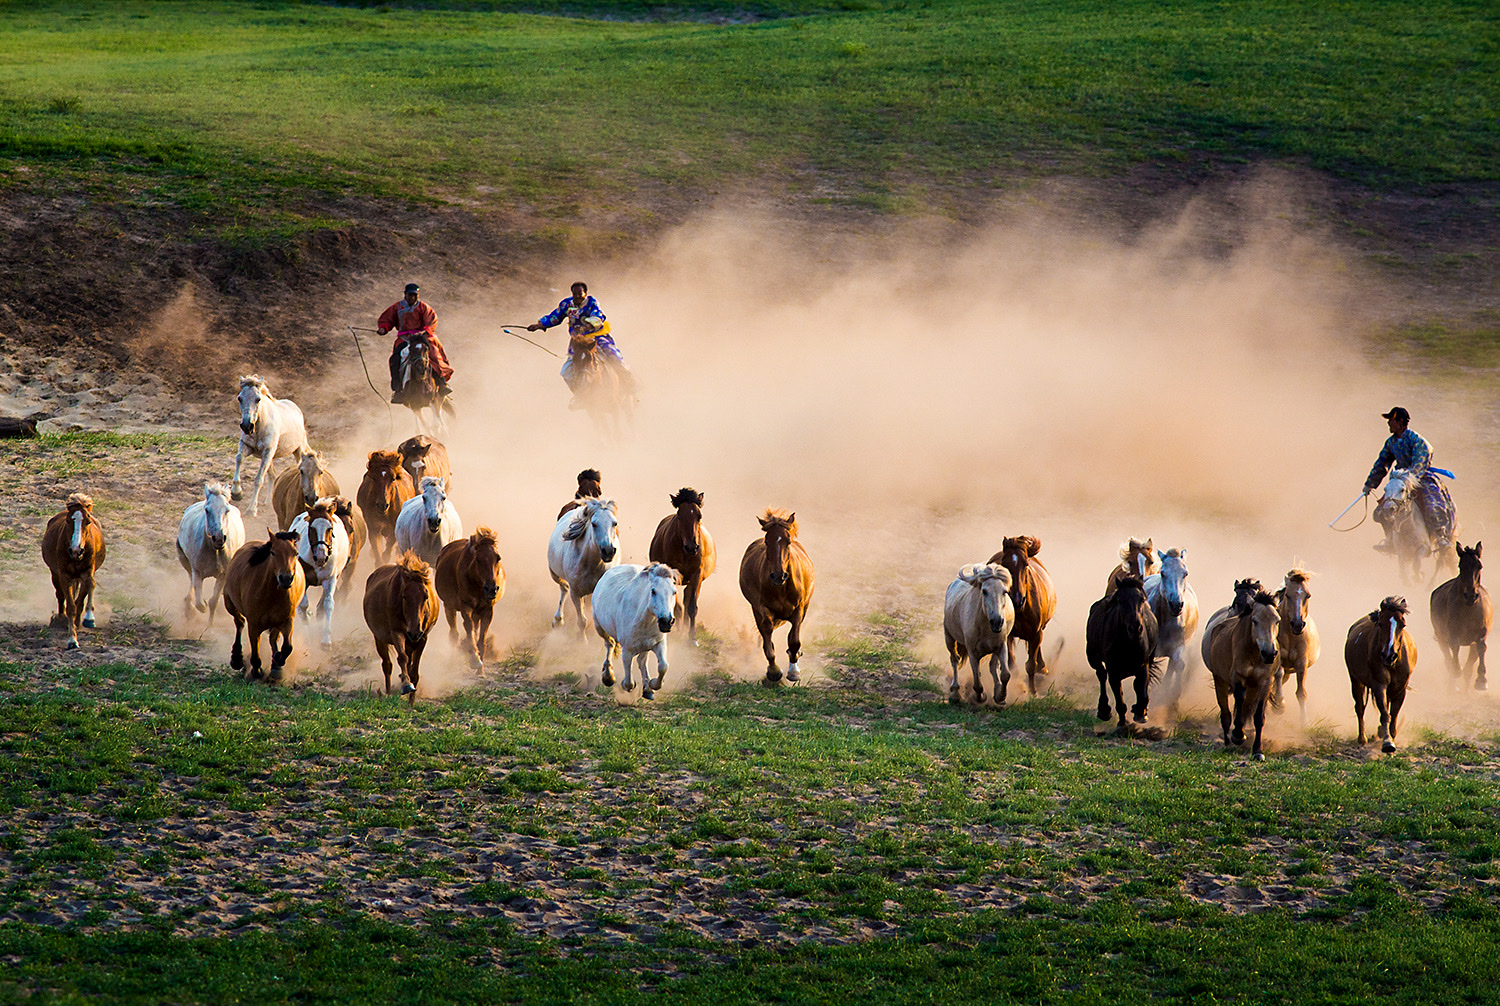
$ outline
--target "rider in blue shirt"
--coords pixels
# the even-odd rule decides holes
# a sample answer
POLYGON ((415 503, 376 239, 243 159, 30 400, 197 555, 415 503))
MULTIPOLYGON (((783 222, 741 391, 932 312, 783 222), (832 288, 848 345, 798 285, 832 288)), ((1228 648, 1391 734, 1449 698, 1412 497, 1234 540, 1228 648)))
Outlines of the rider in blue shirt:
MULTIPOLYGON (((635 378, 609 332, 606 318, 596 300, 587 291, 587 284, 579 280, 571 285, 571 297, 563 299, 553 311, 528 327, 528 331, 545 330, 567 321, 570 339, 568 357, 560 372, 570 389, 575 391, 579 375, 574 364, 574 340, 592 338, 594 345, 604 361, 617 369, 625 392, 634 396, 636 385, 635 378)), ((570 407, 580 407, 575 397, 570 407)))
MULTIPOLYGON (((1451 499, 1432 466, 1432 451, 1427 441, 1409 428, 1410 415, 1404 407, 1396 407, 1381 416, 1387 420, 1390 433, 1363 487, 1366 495, 1374 491, 1392 468, 1406 471, 1415 481, 1415 498, 1427 527, 1435 533, 1437 549, 1445 549, 1451 545, 1453 518, 1451 499)), ((1384 523, 1387 539, 1375 547, 1381 551, 1393 551, 1392 528, 1384 523)))

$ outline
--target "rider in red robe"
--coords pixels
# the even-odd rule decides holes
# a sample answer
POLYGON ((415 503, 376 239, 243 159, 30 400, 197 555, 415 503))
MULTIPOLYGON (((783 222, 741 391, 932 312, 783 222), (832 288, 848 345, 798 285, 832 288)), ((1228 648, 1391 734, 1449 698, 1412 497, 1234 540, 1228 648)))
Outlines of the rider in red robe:
POLYGON ((442 394, 452 394, 447 382, 454 372, 446 356, 445 350, 435 335, 436 315, 432 308, 418 297, 419 285, 410 282, 405 288, 405 296, 382 313, 377 322, 377 331, 382 335, 393 329, 397 332, 390 361, 391 384, 393 392, 392 402, 399 404, 399 394, 401 390, 399 368, 402 349, 406 346, 408 337, 420 333, 424 333, 429 346, 429 360, 432 373, 442 394))

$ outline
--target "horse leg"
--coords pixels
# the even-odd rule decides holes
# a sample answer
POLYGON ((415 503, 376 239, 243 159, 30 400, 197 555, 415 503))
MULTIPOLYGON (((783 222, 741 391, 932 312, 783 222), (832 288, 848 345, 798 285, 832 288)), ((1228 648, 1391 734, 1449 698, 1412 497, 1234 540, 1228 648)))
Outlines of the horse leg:
POLYGON ((259 498, 262 485, 265 480, 265 475, 272 459, 273 448, 268 448, 263 451, 258 469, 253 484, 249 507, 246 516, 253 517, 257 515, 259 498))
POLYGON ((91 571, 80 583, 80 597, 83 607, 82 626, 91 629, 96 628, 96 621, 94 607, 94 595, 96 583, 91 571))
POLYGON ((1111 710, 1108 695, 1107 673, 1103 670, 1096 670, 1100 691, 1100 696, 1097 711, 1097 718, 1102 721, 1110 720, 1111 710))
POLYGON ((585 617, 582 610, 584 597, 570 592, 572 598, 578 625, 578 633, 580 640, 586 639, 586 630, 588 626, 588 621, 585 617))
POLYGON ((1378 686, 1370 690, 1379 714, 1379 722, 1378 735, 1382 742, 1382 752, 1387 753, 1393 752, 1395 748, 1390 729, 1390 715, 1386 687, 1378 686))
MULTIPOLYGON (((466 606, 461 612, 464 629, 464 647, 470 663, 471 667, 482 668, 482 662, 475 648, 474 632, 475 624, 475 617, 466 606)), ((456 646, 458 640, 455 622, 452 611, 449 614, 451 639, 456 646)))
POLYGON ((613 656, 617 649, 615 642, 596 624, 596 630, 605 643, 604 658, 601 670, 601 684, 606 687, 613 687, 615 680, 611 665, 613 656))
POLYGON ((50 620, 53 627, 64 627, 67 623, 67 583, 56 570, 51 573, 58 607, 57 614, 50 620))
POLYGON ((407 686, 402 689, 408 700, 409 706, 414 706, 415 697, 417 692, 420 678, 420 661, 426 645, 426 638, 425 636, 410 645, 406 656, 406 675, 408 682, 407 686))
POLYGON ((975 705, 981 705, 985 702, 980 673, 980 665, 982 658, 976 649, 971 649, 969 653, 975 705))
POLYGON ((1036 682, 1038 677, 1043 677, 1048 673, 1042 651, 1042 634, 1039 629, 1034 640, 1026 640, 1027 655, 1026 668, 1028 680, 1028 688, 1032 698, 1038 694, 1036 682))
POLYGON ((1394 750, 1394 742, 1397 735, 1398 715, 1404 703, 1405 693, 1404 689, 1399 692, 1392 692, 1389 696, 1389 732, 1390 750, 1394 750))
MULTIPOLYGON (((457 626, 459 611, 453 607, 445 604, 443 608, 445 617, 450 631, 450 642, 456 649, 459 645, 457 626)), ((463 617, 466 633, 468 630, 468 613, 464 610, 463 617)))
POLYGON ((1008 684, 1011 676, 1007 650, 1003 647, 998 649, 992 654, 990 664, 990 672, 994 689, 995 701, 996 706, 1004 706, 1007 700, 1008 684))
POLYGON ((692 645, 697 646, 696 627, 696 620, 698 609, 698 599, 702 580, 695 578, 684 586, 684 608, 689 624, 689 637, 692 645))
POLYGON ((231 616, 235 626, 235 637, 230 656, 230 667, 235 670, 243 670, 244 664, 242 641, 242 632, 244 625, 243 616, 233 606, 230 602, 226 601, 226 612, 231 616))
POLYGON ((960 704, 959 666, 966 656, 966 651, 964 645, 947 633, 945 628, 945 645, 950 657, 952 672, 949 694, 949 704, 960 704))
POLYGON ((1305 676, 1307 672, 1307 658, 1305 653, 1296 666, 1297 686, 1295 694, 1299 704, 1299 710, 1301 722, 1305 727, 1306 721, 1306 708, 1307 694, 1305 688, 1305 676))
POLYGON ((1259 692, 1259 697, 1254 706, 1254 722, 1255 734, 1252 752, 1252 760, 1263 761, 1264 757, 1262 750, 1262 735, 1266 712, 1268 687, 1263 685, 1259 692))
POLYGON ((1214 676, 1215 693, 1220 712, 1220 721, 1223 744, 1227 748, 1231 743, 1230 737, 1231 717, 1229 706, 1229 684, 1217 676, 1214 676))
POLYGON ((561 626, 564 622, 564 608, 568 595, 569 590, 568 585, 565 581, 558 581, 559 589, 560 590, 559 599, 552 623, 553 627, 561 626))
POLYGON ((785 678, 790 682, 797 682, 800 676, 798 662, 801 647, 800 632, 802 621, 805 614, 805 607, 796 610, 791 620, 788 637, 788 657, 789 665, 785 678))
POLYGON ((408 690, 411 686, 408 671, 409 658, 407 654, 404 631, 394 635, 390 645, 395 653, 400 684, 399 693, 403 695, 408 694, 408 690))
POLYGON ((623 678, 620 686, 628 693, 633 691, 635 686, 633 674, 633 666, 637 654, 628 648, 624 648, 621 663, 623 670, 623 678))
POLYGON ((1477 657, 1477 675, 1474 686, 1476 691, 1483 691, 1487 689, 1485 657, 1487 646, 1486 636, 1481 635, 1471 648, 1470 659, 1472 663, 1477 657))
POLYGON ((391 689, 391 679, 392 663, 389 645, 384 641, 377 638, 375 644, 382 663, 382 670, 385 681, 385 694, 389 697, 391 689))
POLYGON ((475 642, 476 657, 478 661, 477 670, 479 674, 483 675, 484 661, 488 653, 489 629, 493 616, 493 602, 489 606, 478 610, 475 614, 475 619, 477 623, 477 638, 475 642))
POLYGON ((774 623, 769 613, 756 607, 753 612, 757 628, 762 640, 763 648, 768 664, 765 676, 765 682, 773 684, 780 681, 782 676, 781 672, 777 665, 772 640, 772 633, 774 629, 774 623))
MULTIPOLYGON (((650 688, 654 690, 661 688, 666 673, 669 668, 669 663, 666 657, 666 649, 665 641, 663 637, 650 652, 655 653, 657 668, 656 678, 650 684, 650 688)), ((645 658, 643 654, 642 659, 642 673, 645 674, 645 658)))
POLYGON ((204 578, 195 570, 190 573, 190 589, 184 600, 184 616, 189 618, 191 611, 205 612, 206 608, 202 598, 202 587, 204 578))
POLYGON ((1246 704, 1246 690, 1243 682, 1236 682, 1232 687, 1232 692, 1234 699, 1234 709, 1232 741, 1237 746, 1243 744, 1245 739, 1244 727, 1249 710, 1246 704))
POLYGON ((79 648, 78 636, 82 612, 81 582, 75 581, 68 585, 66 603, 66 618, 69 631, 69 640, 67 646, 70 650, 79 648))
MULTIPOLYGON (((1149 664, 1136 674, 1134 685, 1136 702, 1131 711, 1134 722, 1143 724, 1147 719, 1149 700, 1148 692, 1149 688, 1150 668, 1149 664)), ((1123 706, 1122 708, 1122 723, 1123 721, 1123 706)))
POLYGON ((338 586, 339 573, 336 573, 323 584, 323 592, 319 602, 319 610, 322 627, 320 645, 325 650, 331 650, 333 643, 332 626, 335 604, 335 596, 338 586))
POLYGON ((1111 674, 1109 678, 1111 687, 1114 697, 1115 708, 1118 715, 1117 733, 1123 733, 1127 730, 1126 717, 1127 706, 1123 692, 1123 676, 1111 674))
POLYGON ((246 625, 250 651, 250 659, 247 671, 247 678, 259 679, 263 677, 262 663, 259 650, 259 642, 262 629, 258 624, 252 623, 246 625))
POLYGON ((1351 681, 1351 688, 1358 725, 1357 743, 1363 746, 1366 742, 1366 736, 1364 726, 1364 715, 1366 702, 1365 687, 1357 682, 1351 681))
POLYGON ((1285 666, 1278 665, 1273 675, 1272 687, 1270 695, 1270 703, 1273 709, 1279 712, 1283 711, 1283 685, 1286 675, 1285 666))

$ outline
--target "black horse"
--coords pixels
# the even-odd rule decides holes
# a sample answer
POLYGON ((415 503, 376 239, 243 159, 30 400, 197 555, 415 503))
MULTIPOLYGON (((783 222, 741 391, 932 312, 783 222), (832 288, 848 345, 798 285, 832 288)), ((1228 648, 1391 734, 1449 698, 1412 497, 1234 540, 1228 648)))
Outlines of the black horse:
POLYGON ((1099 720, 1110 719, 1110 707, 1106 689, 1106 678, 1113 689, 1120 731, 1126 730, 1126 709, 1122 686, 1125 678, 1134 676, 1136 700, 1130 711, 1137 724, 1146 721, 1149 682, 1157 677, 1156 657, 1158 626, 1145 593, 1143 582, 1138 576, 1125 576, 1117 582, 1114 592, 1094 603, 1090 610, 1086 631, 1086 655, 1089 665, 1095 669, 1100 685, 1099 720))

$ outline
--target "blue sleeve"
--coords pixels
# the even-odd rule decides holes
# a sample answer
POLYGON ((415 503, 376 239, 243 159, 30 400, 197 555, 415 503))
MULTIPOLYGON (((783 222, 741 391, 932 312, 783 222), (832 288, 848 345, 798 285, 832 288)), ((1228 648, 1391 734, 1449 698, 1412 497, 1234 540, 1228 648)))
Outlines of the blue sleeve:
POLYGON ((1383 446, 1381 451, 1365 482, 1366 487, 1376 487, 1395 461, 1395 456, 1392 450, 1389 438, 1383 446))
POLYGON ((538 320, 538 324, 544 328, 550 328, 559 324, 566 315, 567 304, 566 300, 559 304, 555 310, 538 320))
POLYGON ((1431 454, 1429 444, 1419 435, 1413 435, 1411 447, 1412 459, 1409 467, 1416 474, 1424 473, 1429 466, 1431 454))

